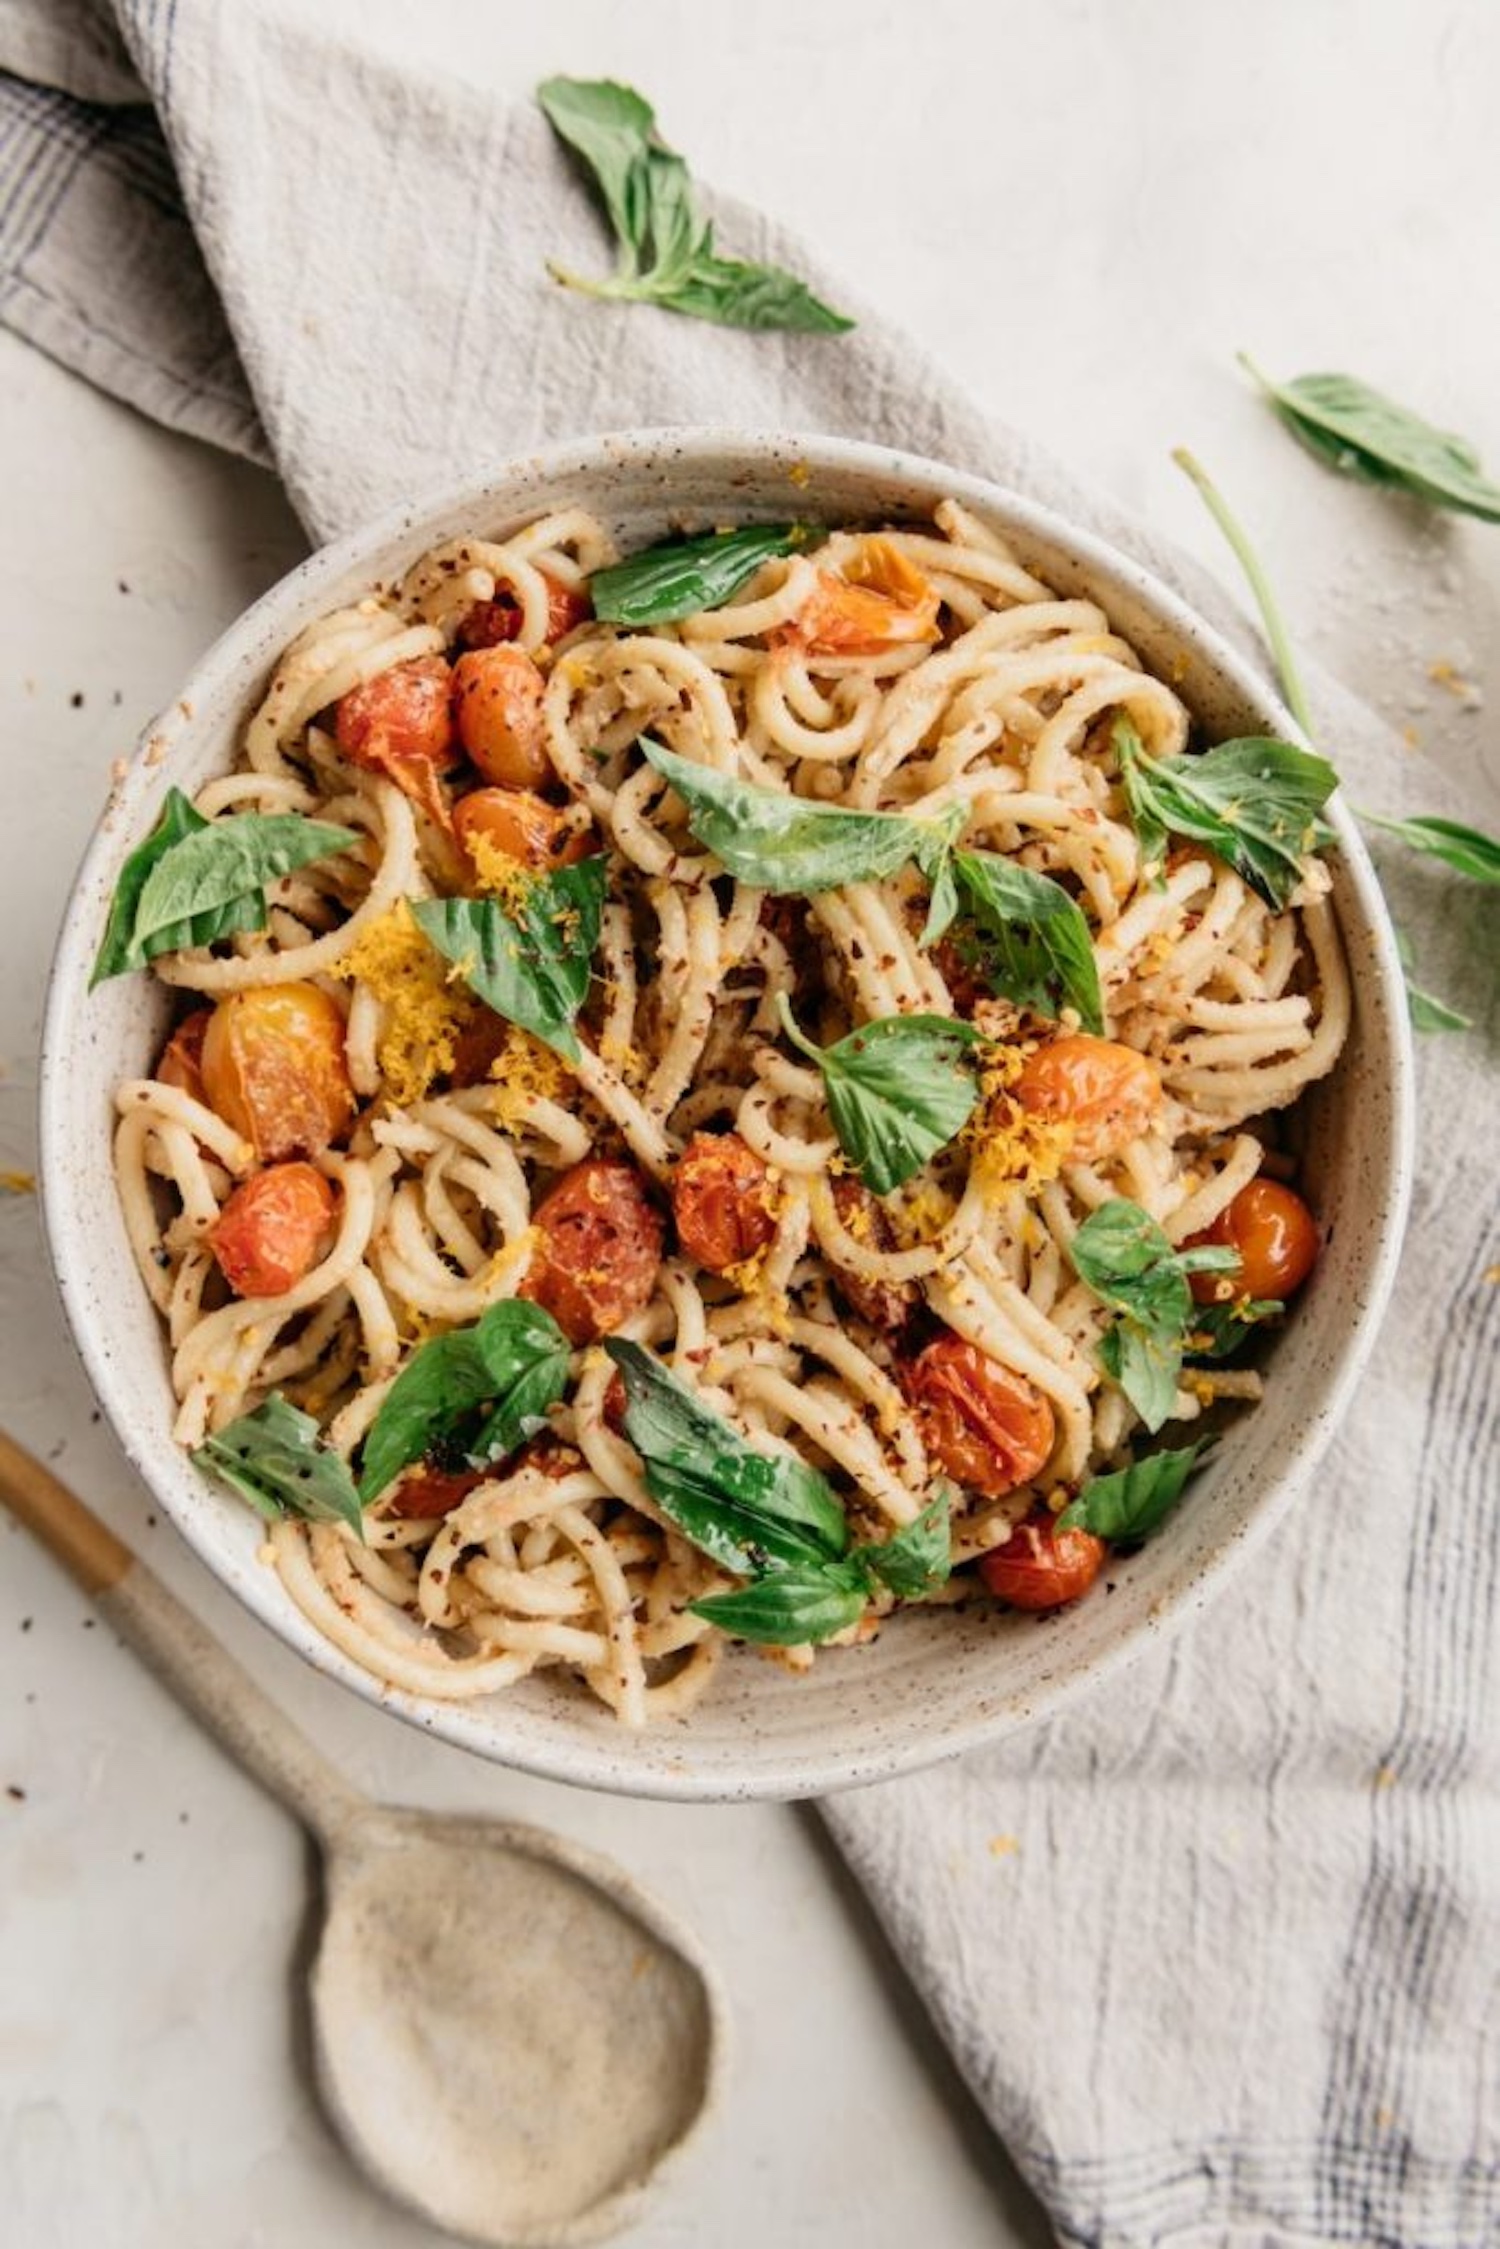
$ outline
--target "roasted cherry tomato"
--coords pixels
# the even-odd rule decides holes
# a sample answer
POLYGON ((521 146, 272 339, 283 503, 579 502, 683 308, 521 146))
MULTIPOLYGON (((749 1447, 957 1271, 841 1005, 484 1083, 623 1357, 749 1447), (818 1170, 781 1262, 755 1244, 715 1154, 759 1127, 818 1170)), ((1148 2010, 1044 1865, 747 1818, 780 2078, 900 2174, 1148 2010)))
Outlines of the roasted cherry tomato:
MULTIPOLYGON (((521 630, 522 612, 519 602, 506 591, 491 600, 476 603, 461 622, 457 636, 464 647, 471 649, 487 648, 515 640, 521 630)), ((542 572, 548 588, 547 644, 554 645, 591 615, 591 601, 585 589, 566 586, 542 572)))
POLYGON ((1114 1156, 1147 1129, 1163 1100, 1158 1070, 1153 1060, 1122 1044, 1084 1034, 1064 1034, 1027 1057, 1013 1090, 1022 1107, 1033 1115, 1072 1122, 1074 1130, 1068 1154, 1083 1162, 1114 1156))
POLYGON ((939 638, 939 595, 926 578, 887 540, 871 536, 838 575, 820 569, 812 593, 787 631, 786 638, 813 656, 876 653, 913 643, 929 643, 939 638))
POLYGON ((157 1066, 156 1075, 159 1081, 185 1093, 200 1103, 207 1103, 202 1074, 202 1055, 204 1040, 212 1011, 205 1007, 196 1010, 180 1023, 168 1041, 157 1066))
POLYGON ((343 1134, 355 1106, 345 1056, 345 1021, 336 1003, 316 986, 300 983, 259 987, 230 996, 215 1006, 203 1038, 201 1074, 209 1105, 251 1143, 262 1162, 319 1154, 343 1134))
POLYGON ((755 1256, 773 1239, 777 1224, 767 1163, 735 1132, 715 1134, 693 1133, 677 1162, 670 1191, 680 1247, 706 1269, 720 1273, 755 1256))
POLYGON ((570 1170, 537 1206, 532 1219, 540 1237, 531 1268, 518 1292, 551 1313, 572 1343, 582 1346, 614 1331, 649 1301, 660 1265, 664 1228, 639 1172, 630 1163, 590 1157, 570 1170))
POLYGON ((308 1162, 275 1163, 239 1184, 225 1202, 207 1238, 228 1285, 242 1298, 278 1297, 295 1287, 311 1269, 334 1219, 335 1197, 327 1179, 308 1162))
POLYGON ((1184 1247, 1213 1246, 1234 1249, 1240 1260, 1237 1270, 1195 1273, 1189 1279, 1195 1299, 1204 1305, 1237 1297, 1284 1300, 1304 1284, 1317 1258, 1321 1241, 1316 1221, 1304 1200, 1290 1188, 1268 1178, 1255 1178, 1239 1191, 1209 1228, 1193 1237, 1184 1247))
POLYGON ((1051 1404, 1033 1383, 950 1332, 929 1344, 903 1372, 903 1387, 918 1413, 926 1447, 939 1466, 964 1487, 994 1500, 1033 1480, 1043 1469, 1054 1443, 1055 1423, 1051 1404))
POLYGON ((510 789, 538 789, 556 777, 546 751, 542 708, 545 685, 542 674, 529 654, 504 644, 470 652, 460 657, 453 673, 453 704, 459 739, 466 754, 487 781, 510 789))
POLYGON ((356 766, 383 773, 436 820, 446 826, 449 812, 437 776, 459 762, 451 704, 453 676, 444 658, 433 655, 394 666, 343 696, 336 707, 335 734, 339 749, 356 766))
POLYGON ((1104 1542, 1086 1530, 1073 1528, 1058 1530, 1051 1515, 1044 1509, 1033 1511, 1015 1528, 1007 1542, 980 1557, 978 1570, 990 1593, 1014 1607, 1030 1611, 1048 1610, 1073 1601, 1089 1590, 1100 1572, 1107 1551, 1104 1542))
MULTIPOLYGON (((914 1281, 898 1284, 862 1276, 840 1267, 833 1276, 844 1300, 858 1317, 889 1336, 897 1336, 905 1327, 917 1302, 918 1292, 914 1281)), ((877 1252, 888 1252, 894 1245, 894 1234, 888 1216, 878 1201, 853 1173, 834 1174, 830 1188, 839 1219, 856 1240, 877 1252)))
POLYGON ((455 1038, 453 1064, 449 1074, 452 1085, 460 1090, 480 1083, 490 1077, 492 1066, 506 1049, 512 1034, 512 1027, 507 1020, 486 1006, 480 1006, 455 1038))
POLYGON ((403 1520, 433 1520, 446 1517, 478 1486, 498 1473, 498 1469, 446 1471, 420 1464, 403 1474, 397 1484, 383 1499, 382 1512, 386 1517, 403 1520))
POLYGON ((454 806, 453 823, 457 841, 479 873, 483 873, 475 854, 476 839, 530 869, 545 870, 578 862, 597 848, 597 838, 589 831, 570 826, 564 812, 525 788, 486 787, 466 793, 454 806))

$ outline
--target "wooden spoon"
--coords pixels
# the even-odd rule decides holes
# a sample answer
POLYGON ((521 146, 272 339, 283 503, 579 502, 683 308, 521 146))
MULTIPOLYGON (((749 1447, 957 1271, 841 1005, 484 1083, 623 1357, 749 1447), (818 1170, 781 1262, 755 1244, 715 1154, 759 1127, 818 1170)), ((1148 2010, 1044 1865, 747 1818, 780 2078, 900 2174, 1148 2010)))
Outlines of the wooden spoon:
POLYGON ((716 1980, 691 1939, 609 1862, 530 1826, 378 1806, 352 1789, 161 1581, 44 1466, 0 1432, 0 1496, 70 1570, 118 1632, 248 1771, 311 1829, 324 1851, 324 1919, 310 1986, 317 2075, 326 2109, 354 2159, 393 2197, 444 2228, 478 2242, 553 2249, 600 2240, 639 2215, 647 2184, 687 2141, 714 2103, 722 2071, 726 2020, 716 1980))

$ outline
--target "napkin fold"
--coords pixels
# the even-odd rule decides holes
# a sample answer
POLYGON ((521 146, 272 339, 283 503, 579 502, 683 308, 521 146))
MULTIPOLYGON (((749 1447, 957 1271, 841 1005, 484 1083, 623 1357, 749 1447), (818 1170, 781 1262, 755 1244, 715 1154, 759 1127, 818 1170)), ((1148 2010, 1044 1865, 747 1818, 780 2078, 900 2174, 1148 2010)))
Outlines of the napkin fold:
MULTIPOLYGON (((822 1811, 982 2104, 1067 2242, 1099 2249, 1242 2249, 1335 2242, 1404 2249, 1492 2249, 1500 2234, 1496 2056, 1500 2003, 1500 1739, 1491 1617, 1500 1573, 1500 1331, 1492 991, 1488 1030, 1422 1045, 1423 1154, 1408 1248, 1376 1361, 1317 1487, 1214 1607, 1065 1715, 962 1763, 830 1801, 822 1811)), ((555 289, 543 261, 598 262, 602 242, 588 199, 531 102, 397 71, 329 27, 332 13, 235 0, 0 0, 0 318, 44 350, 161 421, 277 468, 314 539, 474 463, 585 429, 691 422, 798 427, 886 440, 1006 483, 1087 524, 1155 570, 1233 639, 1254 642, 1216 583, 1021 437, 984 419, 914 347, 756 212, 707 197, 734 251, 792 266, 860 322, 848 338, 744 336, 644 309, 609 309, 555 289)), ((1319 727, 1357 798, 1394 810, 1449 810, 1440 781, 1337 686, 1314 682, 1319 727)), ((1493 895, 1408 865, 1391 872, 1437 986, 1470 991, 1497 949, 1493 895)))

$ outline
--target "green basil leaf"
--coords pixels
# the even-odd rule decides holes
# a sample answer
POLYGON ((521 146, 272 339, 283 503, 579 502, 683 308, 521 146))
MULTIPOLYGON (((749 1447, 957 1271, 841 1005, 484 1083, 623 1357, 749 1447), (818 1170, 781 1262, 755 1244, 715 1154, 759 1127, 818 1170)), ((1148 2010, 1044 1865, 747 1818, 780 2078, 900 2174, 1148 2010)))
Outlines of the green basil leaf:
POLYGON ((881 1543, 857 1548, 851 1559, 887 1586, 898 1598, 918 1599, 945 1583, 951 1571, 951 1491, 943 1486, 915 1519, 881 1543))
POLYGON ((1414 957, 1410 937, 1401 927, 1393 925, 1393 932, 1402 969, 1409 1016, 1414 1029, 1419 1035, 1472 1029, 1472 1019, 1452 1008, 1440 998, 1427 992, 1416 984, 1413 977, 1414 957))
POLYGON ((1135 1543, 1157 1531, 1175 1506, 1206 1445, 1202 1439, 1182 1449, 1158 1451, 1118 1471, 1093 1479, 1058 1517, 1055 1528, 1082 1528, 1113 1543, 1135 1543))
POLYGON ((1178 1338, 1168 1333, 1149 1330, 1128 1319, 1122 1319, 1109 1328, 1100 1340, 1098 1356, 1104 1370, 1118 1385, 1153 1434, 1172 1416, 1182 1364, 1182 1350, 1178 1338))
POLYGON ((1439 428, 1355 378, 1341 373, 1308 374, 1284 383, 1273 382, 1241 354, 1242 361, 1270 399, 1281 420, 1306 447, 1333 469, 1379 484, 1398 486, 1431 505, 1500 522, 1500 487, 1484 475, 1477 450, 1466 439, 1439 428))
POLYGON ((638 746, 684 804, 693 836, 738 881, 779 894, 809 894, 854 883, 885 879, 910 862, 936 867, 967 817, 963 805, 953 807, 940 821, 922 822, 896 814, 826 807, 783 790, 748 783, 678 756, 645 736, 638 746))
POLYGON ((168 790, 159 819, 147 838, 129 855, 118 879, 103 939, 90 977, 90 990, 102 981, 140 965, 135 956, 134 932, 139 898, 155 866, 174 845, 209 824, 175 785, 168 790))
POLYGON ((1159 855, 1162 829, 1206 844, 1274 909, 1283 910, 1300 880, 1306 855, 1333 843, 1333 834, 1317 817, 1338 783, 1334 767, 1316 754, 1271 738, 1245 738, 1222 743, 1201 754, 1158 760, 1148 758, 1132 721, 1121 715, 1112 730, 1128 807, 1147 860, 1159 855))
POLYGON ((1419 816, 1408 819, 1396 819, 1365 813, 1360 816, 1365 823, 1396 836, 1418 852, 1440 859, 1460 873, 1486 883, 1500 883, 1500 840, 1457 822, 1434 816, 1419 816))
POLYGON ((815 535, 806 526, 792 525, 751 525, 733 531, 666 541, 594 574, 589 586, 597 620, 633 626, 670 622, 729 603, 766 560, 791 553, 815 535))
POLYGON ((347 1462, 321 1439, 319 1426, 312 1416, 290 1405, 280 1392, 274 1392, 259 1407, 209 1436, 194 1451, 193 1458, 238 1492, 264 1517, 272 1521, 291 1515, 313 1522, 343 1522, 364 1539, 362 1502, 347 1462))
POLYGON ((625 1432, 644 1462, 646 1486, 659 1506, 690 1540, 738 1575, 754 1576, 768 1558, 791 1565, 836 1560, 846 1554, 851 1540, 843 1508, 823 1475, 795 1455, 761 1453, 637 1343, 618 1337, 605 1339, 604 1348, 622 1375, 627 1397, 625 1432))
POLYGON ((862 1578, 848 1565, 823 1563, 773 1568, 748 1585, 690 1603, 691 1613, 744 1640, 763 1645, 790 1646, 822 1643, 861 1619, 868 1599, 862 1578))
POLYGON ((1116 1197, 1096 1210, 1077 1228, 1069 1252, 1077 1273, 1101 1300, 1151 1331, 1172 1337, 1181 1333, 1193 1312, 1193 1301, 1186 1276, 1195 1271, 1235 1271, 1240 1263, 1234 1249, 1212 1245, 1177 1252, 1163 1230, 1137 1202, 1116 1197))
POLYGON ((1285 1305, 1281 1300, 1259 1300, 1239 1296, 1227 1302, 1195 1306, 1183 1343, 1189 1363, 1210 1363, 1228 1360, 1247 1341, 1256 1326, 1284 1315, 1285 1305))
MULTIPOLYGON (((952 902, 971 928, 959 941, 960 951, 984 976, 995 992, 1054 1020, 1064 1007, 1074 1007, 1085 1030, 1102 1036, 1104 1029, 1103 1005, 1093 945, 1087 921, 1075 900, 1057 882, 991 852, 957 850, 951 855, 952 902)), ((931 943, 951 918, 948 893, 940 876, 922 943, 931 943)))
POLYGON ((555 870, 529 884, 516 914, 494 899, 440 898, 410 902, 411 913, 429 942, 456 967, 471 990, 494 1011, 528 1031, 570 1061, 577 1061, 581 1051, 573 1023, 588 993, 592 958, 598 943, 607 878, 606 860, 601 855, 555 870))
POLYGON ((777 996, 782 1022, 792 1043, 820 1067, 831 1120, 842 1149, 873 1194, 887 1194, 913 1176, 962 1129, 977 1104, 980 1089, 970 1056, 983 1037, 972 1025, 936 1015, 920 1014, 893 1017, 863 1025, 830 1047, 821 1048, 799 1031, 784 993, 777 996))
POLYGON ((547 1409, 564 1394, 569 1364, 569 1344, 554 1319, 539 1306, 517 1298, 492 1304, 475 1323, 434 1338, 416 1349, 391 1386, 364 1441, 359 1488, 366 1503, 378 1497, 409 1463, 459 1445, 470 1465, 480 1467, 502 1457, 543 1426, 547 1409))
POLYGON ((715 250, 712 226, 699 210, 685 162, 660 139, 651 107, 636 91, 616 83, 554 77, 538 87, 537 100, 555 131, 583 160, 593 177, 618 244, 618 262, 612 276, 589 279, 551 263, 550 270, 563 285, 606 299, 649 302, 689 316, 742 328, 840 332, 854 325, 783 270, 724 257, 715 250))

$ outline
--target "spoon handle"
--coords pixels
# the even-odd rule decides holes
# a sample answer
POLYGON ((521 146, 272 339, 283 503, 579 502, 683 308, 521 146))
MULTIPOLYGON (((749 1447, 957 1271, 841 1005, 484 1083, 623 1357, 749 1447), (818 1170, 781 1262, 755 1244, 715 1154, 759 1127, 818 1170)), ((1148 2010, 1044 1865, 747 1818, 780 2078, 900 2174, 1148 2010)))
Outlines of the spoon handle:
POLYGON ((0 1499, 61 1561, 127 1643, 246 1770, 328 1844, 365 1803, 186 1606, 83 1502, 31 1454, 0 1430, 0 1499))

